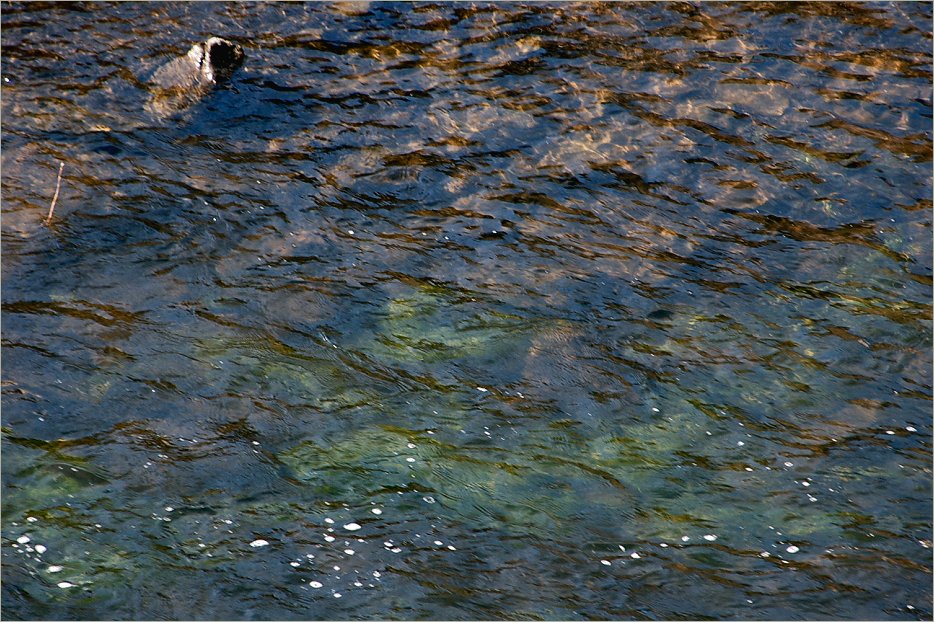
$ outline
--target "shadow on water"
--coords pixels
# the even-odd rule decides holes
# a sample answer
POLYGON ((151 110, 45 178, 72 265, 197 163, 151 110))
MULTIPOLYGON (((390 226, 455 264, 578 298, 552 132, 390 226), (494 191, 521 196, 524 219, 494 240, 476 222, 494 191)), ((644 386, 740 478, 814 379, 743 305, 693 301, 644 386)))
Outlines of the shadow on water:
POLYGON ((3 613, 11 618, 447 619, 784 618, 931 619, 931 6, 920 3, 571 4, 393 3, 13 4, 4 7, 2 70, 3 320, 3 613), (230 78, 169 115, 151 115, 146 75, 214 34, 242 44, 247 62, 230 78), (43 226, 60 160, 66 168, 53 222, 43 226))

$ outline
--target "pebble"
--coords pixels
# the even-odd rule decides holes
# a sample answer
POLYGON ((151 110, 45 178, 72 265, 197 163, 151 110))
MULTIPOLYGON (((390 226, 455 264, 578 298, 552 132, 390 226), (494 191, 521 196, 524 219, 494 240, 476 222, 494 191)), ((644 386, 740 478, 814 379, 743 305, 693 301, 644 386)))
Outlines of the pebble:
POLYGON ((261 539, 257 539, 251 542, 250 541, 250 546, 256 548, 266 546, 269 544, 267 540, 261 539))
POLYGON ((351 531, 355 531, 361 529, 360 525, 354 522, 353 522, 346 524, 342 527, 346 530, 351 531))
POLYGON ((796 553, 800 550, 798 546, 791 545, 786 548, 787 553, 796 553))
POLYGON ((74 587, 74 584, 71 583, 66 581, 61 582, 56 585, 60 588, 64 589, 74 587))
POLYGON ((717 536, 712 534, 708 534, 703 536, 704 539, 710 541, 715 541, 717 538, 717 536))
POLYGON ((317 581, 309 581, 309 586, 316 589, 320 588, 324 585, 323 584, 317 581))

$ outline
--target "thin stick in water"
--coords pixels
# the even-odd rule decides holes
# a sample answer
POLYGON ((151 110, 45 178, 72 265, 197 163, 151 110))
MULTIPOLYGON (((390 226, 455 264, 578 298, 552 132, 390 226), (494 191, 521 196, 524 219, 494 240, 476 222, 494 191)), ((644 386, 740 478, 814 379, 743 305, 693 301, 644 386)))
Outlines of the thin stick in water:
POLYGON ((60 166, 55 191, 45 223, 48 226, 51 222, 53 213, 59 194, 61 179, 64 166, 64 162, 60 162, 60 166))

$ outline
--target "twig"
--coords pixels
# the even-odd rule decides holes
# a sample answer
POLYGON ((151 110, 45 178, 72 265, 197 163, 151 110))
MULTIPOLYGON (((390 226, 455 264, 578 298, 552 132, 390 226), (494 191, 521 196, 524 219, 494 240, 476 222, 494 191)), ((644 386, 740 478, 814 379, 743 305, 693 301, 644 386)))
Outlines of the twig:
POLYGON ((64 162, 60 162, 60 166, 55 191, 45 223, 48 226, 51 222, 53 213, 59 194, 61 179, 64 166, 64 162))

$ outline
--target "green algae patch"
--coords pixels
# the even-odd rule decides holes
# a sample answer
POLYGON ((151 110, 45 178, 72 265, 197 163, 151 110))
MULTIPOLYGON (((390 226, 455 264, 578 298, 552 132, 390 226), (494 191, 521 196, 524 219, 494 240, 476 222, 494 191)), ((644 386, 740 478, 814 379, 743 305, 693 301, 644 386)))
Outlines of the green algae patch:
POLYGON ((492 359, 521 351, 527 346, 531 322, 512 314, 480 308, 473 301, 447 289, 436 286, 420 286, 403 295, 394 297, 386 303, 373 343, 365 346, 377 359, 401 362, 438 362, 462 359, 492 359))

